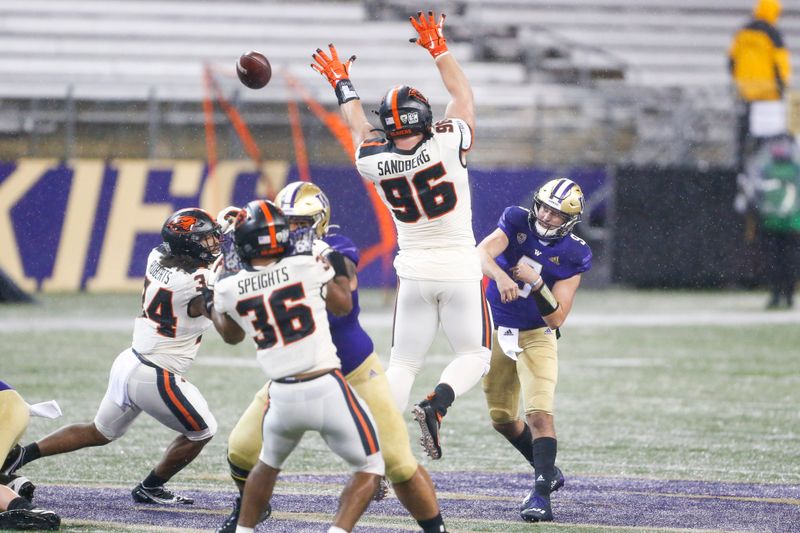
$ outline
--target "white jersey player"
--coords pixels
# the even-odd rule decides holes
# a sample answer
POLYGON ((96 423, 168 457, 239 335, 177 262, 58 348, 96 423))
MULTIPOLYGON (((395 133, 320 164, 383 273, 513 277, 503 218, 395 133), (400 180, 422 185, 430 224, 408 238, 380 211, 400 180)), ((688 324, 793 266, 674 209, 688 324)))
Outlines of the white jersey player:
POLYGON ((476 385, 489 368, 492 325, 481 282, 482 275, 471 224, 471 205, 466 153, 472 146, 474 115, 472 90, 462 70, 448 49, 443 34, 444 14, 437 22, 432 11, 425 15, 421 13, 410 21, 419 35, 415 42, 431 52, 445 86, 452 98, 447 107, 444 120, 433 123, 429 102, 417 89, 404 85, 391 88, 383 98, 379 112, 383 132, 379 136, 367 119, 348 75, 354 58, 342 64, 334 47, 330 44, 330 57, 318 48, 313 68, 325 76, 335 89, 341 110, 350 128, 357 149, 356 164, 361 175, 372 182, 392 214, 397 228, 400 251, 394 263, 399 278, 391 357, 387 373, 397 405, 402 409, 407 405, 411 388, 440 324, 457 356, 444 370, 432 394, 415 406, 413 411, 422 431, 421 443, 431 458, 440 459, 439 426, 453 400, 476 385))
POLYGON ((235 222, 234 241, 243 269, 220 278, 214 285, 213 323, 226 342, 235 344, 249 337, 255 344, 258 360, 269 380, 267 409, 262 421, 263 443, 258 463, 247 476, 237 530, 251 531, 269 506, 275 481, 283 464, 306 431, 317 431, 333 451, 351 465, 353 475, 342 494, 332 530, 351 531, 370 501, 384 472, 384 465, 372 416, 340 371, 341 364, 330 334, 326 309, 337 315, 346 315, 353 308, 344 256, 333 250, 326 257, 330 265, 311 255, 311 246, 305 246, 306 254, 292 254, 295 248, 300 248, 282 211, 269 201, 255 200, 242 209, 235 222))
POLYGON ((164 243, 149 253, 142 298, 142 315, 136 318, 132 346, 119 354, 111 368, 107 390, 93 422, 66 426, 23 449, 18 466, 42 457, 110 443, 123 435, 142 411, 180 434, 168 447, 161 461, 132 492, 133 500, 140 503, 191 504, 194 500, 175 494, 163 485, 194 459, 215 434, 217 423, 200 391, 183 377, 197 354, 202 335, 212 324, 205 302, 210 264, 219 253, 220 227, 205 210, 187 207, 169 216, 162 229, 164 243))

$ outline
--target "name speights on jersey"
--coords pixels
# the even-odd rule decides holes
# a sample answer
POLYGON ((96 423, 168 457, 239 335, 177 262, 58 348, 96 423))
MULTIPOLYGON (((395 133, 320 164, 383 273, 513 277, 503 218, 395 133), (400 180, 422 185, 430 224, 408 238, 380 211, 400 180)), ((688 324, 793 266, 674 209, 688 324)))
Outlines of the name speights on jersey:
POLYGON ((378 175, 381 176, 400 173, 409 171, 423 164, 431 161, 431 158, 427 151, 424 149, 412 159, 404 160, 398 160, 378 161, 377 165, 378 171, 378 175))
POLYGON ((288 267, 284 266, 276 270, 266 271, 255 277, 249 277, 244 279, 240 279, 237 284, 240 295, 248 292, 252 292, 260 290, 288 281, 289 277, 288 267))

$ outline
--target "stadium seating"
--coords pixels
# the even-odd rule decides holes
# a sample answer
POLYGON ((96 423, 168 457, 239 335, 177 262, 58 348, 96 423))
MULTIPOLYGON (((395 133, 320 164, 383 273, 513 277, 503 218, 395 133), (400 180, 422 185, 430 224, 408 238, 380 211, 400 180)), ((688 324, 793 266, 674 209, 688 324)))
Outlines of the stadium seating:
MULTIPOLYGON (((9 98, 42 97, 63 98, 70 86, 77 99, 144 100, 154 91, 159 99, 196 101, 202 98, 202 68, 208 63, 225 78, 234 79, 234 59, 251 48, 265 52, 277 72, 268 90, 242 93, 244 98, 267 101, 285 101, 289 95, 280 71, 287 70, 302 81, 324 102, 333 101, 333 95, 308 66, 313 50, 333 41, 343 54, 358 54, 354 75, 364 99, 376 102, 387 88, 403 81, 421 86, 435 103, 447 102, 437 75, 422 51, 410 46, 405 38, 410 32, 406 21, 366 21, 366 11, 360 4, 343 2, 260 3, 256 2, 210 2, 123 0, 104 2, 81 0, 66 3, 58 0, 11 1, 0 2, 0 46, 5 51, 0 61, 0 96, 9 98)), ((454 43, 454 48, 476 86, 502 86, 510 94, 527 83, 523 65, 470 62, 470 45, 454 43)), ((508 100, 502 90, 498 96, 508 100)))

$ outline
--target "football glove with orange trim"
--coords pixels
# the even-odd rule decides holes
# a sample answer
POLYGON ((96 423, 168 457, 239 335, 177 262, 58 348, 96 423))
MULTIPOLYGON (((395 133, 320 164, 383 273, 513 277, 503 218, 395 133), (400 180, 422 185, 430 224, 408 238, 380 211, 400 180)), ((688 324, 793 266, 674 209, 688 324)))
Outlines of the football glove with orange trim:
POLYGON ((435 15, 433 11, 429 11, 427 16, 421 12, 416 13, 420 20, 415 19, 412 15, 409 19, 412 25, 419 35, 418 37, 409 39, 409 41, 425 48, 432 56, 435 59, 449 52, 443 33, 443 27, 446 16, 443 12, 436 23, 435 15))
POLYGON ((316 63, 310 65, 315 71, 324 76, 334 89, 340 105, 348 101, 359 98, 349 78, 350 70, 353 63, 356 59, 355 55, 351 56, 345 63, 342 63, 335 47, 332 43, 328 45, 329 47, 330 57, 318 47, 312 57, 316 63))

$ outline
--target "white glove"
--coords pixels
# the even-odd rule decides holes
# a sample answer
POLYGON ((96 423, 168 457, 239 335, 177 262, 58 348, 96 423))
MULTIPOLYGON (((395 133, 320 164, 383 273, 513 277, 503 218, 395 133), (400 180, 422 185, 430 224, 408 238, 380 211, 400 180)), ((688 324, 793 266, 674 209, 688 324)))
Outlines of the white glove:
POLYGON ((216 282, 224 269, 224 254, 220 254, 214 262, 209 268, 206 278, 206 285, 209 289, 213 290, 216 282))
POLYGON ((235 220, 241 209, 234 206, 229 206, 220 210, 216 218, 216 222, 221 226, 221 233, 225 234, 233 230, 235 220))

